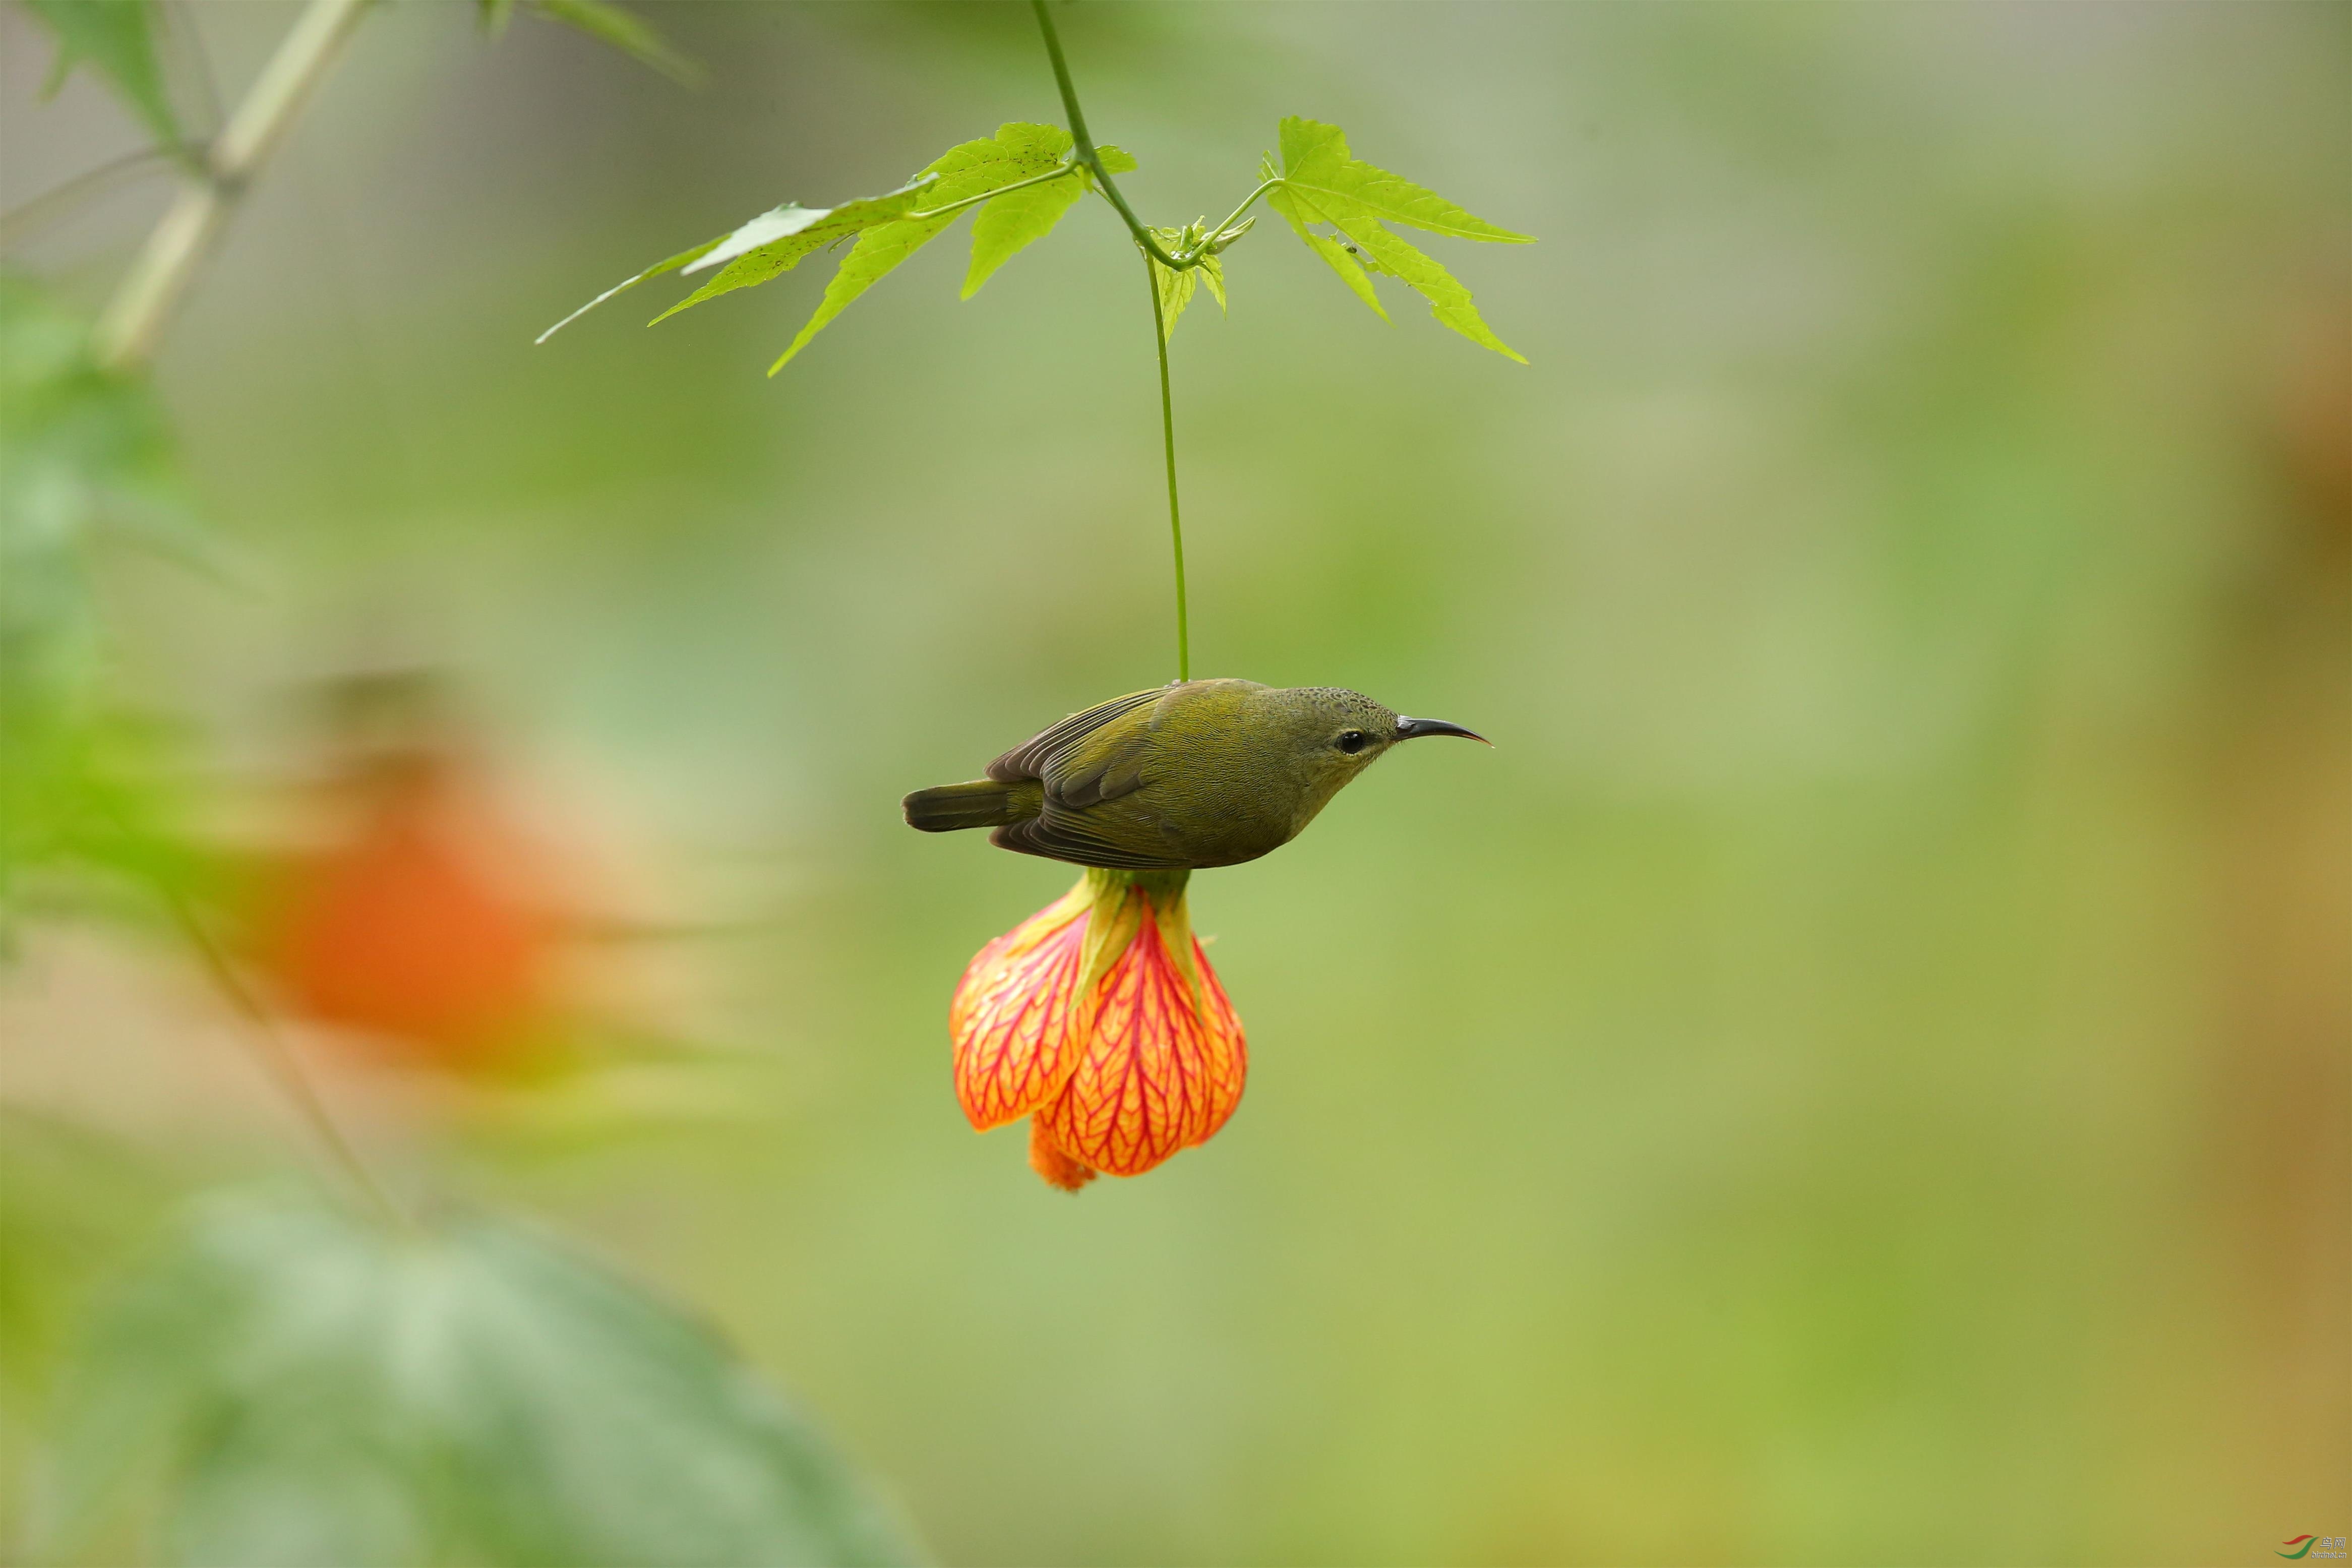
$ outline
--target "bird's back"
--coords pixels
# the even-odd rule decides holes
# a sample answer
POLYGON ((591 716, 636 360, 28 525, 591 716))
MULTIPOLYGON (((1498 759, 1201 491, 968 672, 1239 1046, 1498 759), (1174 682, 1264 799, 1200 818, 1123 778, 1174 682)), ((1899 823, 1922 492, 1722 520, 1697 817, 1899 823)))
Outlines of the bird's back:
POLYGON ((993 839, 1003 847, 1083 864, 1136 868, 1198 868, 1231 864, 1265 854, 1293 835, 1297 792, 1279 724, 1278 692, 1249 680, 1216 679, 1128 694, 1066 720, 998 759, 988 770, 991 778, 1008 783, 1034 779, 1043 786, 1040 816, 996 829, 993 839))

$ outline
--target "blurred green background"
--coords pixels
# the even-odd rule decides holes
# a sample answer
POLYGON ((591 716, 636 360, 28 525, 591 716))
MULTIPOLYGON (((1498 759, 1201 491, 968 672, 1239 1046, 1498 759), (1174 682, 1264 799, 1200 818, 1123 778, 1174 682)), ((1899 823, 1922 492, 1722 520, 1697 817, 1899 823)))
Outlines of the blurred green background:
MULTIPOLYGON (((355 668, 431 668, 458 694, 486 772, 615 924, 576 965, 652 1045, 566 1081, 478 1092, 305 1035, 329 1097, 403 1193, 523 1209, 710 1315, 897 1496, 940 1559, 965 1563, 2252 1563, 2294 1535, 2352 1529, 2352 10, 2330 5, 1082 5, 1062 25, 1094 132, 1142 160, 1125 188, 1151 223, 1226 211, 1288 112, 1343 124, 1358 152, 1542 243, 1517 249, 1431 242, 1530 367, 1477 352, 1400 294, 1383 329, 1275 225, 1229 252, 1230 318, 1197 304, 1173 343, 1197 672, 1355 688, 1496 738, 1391 759, 1279 856, 1195 879, 1192 909, 1256 1048, 1247 1101, 1220 1137, 1148 1176, 1063 1198, 1026 1170, 1020 1130, 972 1137, 948 1081, 946 997, 971 952, 1062 890, 1066 868, 904 829, 901 794, 960 777, 1059 714, 1173 673, 1149 318, 1126 237, 1092 203, 962 305, 961 230, 885 280, 772 382, 761 374, 816 301, 822 265, 642 331, 674 289, 656 283, 534 349, 532 334, 629 272, 785 198, 820 205, 894 186, 949 143, 1059 113, 1025 7, 877 4, 641 5, 709 78, 691 91, 560 28, 482 40, 457 5, 383 6, 260 182, 161 354, 157 384, 227 564, 208 575, 127 549, 100 561, 116 689, 189 736, 189 784, 220 843, 271 841, 316 745, 301 694, 355 668)), ((65 919, 29 929, 5 986, 11 1493, 89 1293, 148 1245, 176 1194, 303 1161, 303 1139, 169 937, 65 919)), ((39 101, 49 44, 16 9, 0 18, 0 185, 10 206, 142 143, 137 124, 86 78, 39 101)), ((99 200, 19 247, 16 260, 94 307, 163 205, 153 182, 99 200)), ((177 6, 232 97, 289 23, 287 5, 177 6)))

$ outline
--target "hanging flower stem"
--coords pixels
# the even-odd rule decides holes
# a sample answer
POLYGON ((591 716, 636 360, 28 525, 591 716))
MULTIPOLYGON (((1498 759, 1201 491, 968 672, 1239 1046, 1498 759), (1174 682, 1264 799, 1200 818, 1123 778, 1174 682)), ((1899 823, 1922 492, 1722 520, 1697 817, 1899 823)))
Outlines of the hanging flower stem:
MULTIPOLYGON (((1145 253, 1148 289, 1151 298, 1155 344, 1157 350, 1174 574, 1178 681, 1189 680, 1189 637, 1187 599, 1168 357, 1168 334, 1155 266, 1179 272, 1199 266, 1209 255, 1205 243, 1174 256, 1162 248, 1120 194, 1088 133, 1046 0, 1032 0, 1063 103, 1074 143, 1076 161, 1087 168, 1096 184, 1124 222, 1138 247, 1145 253)), ((1213 235, 1231 226, 1268 186, 1262 184, 1213 235)))
POLYGON ((1155 343, 1158 356, 1159 380, 1174 572, 1178 682, 1189 681, 1189 646, 1186 584, 1172 418, 1172 402, 1168 358, 1168 337, 1154 258, 1147 254, 1144 258, 1152 310, 1155 343))

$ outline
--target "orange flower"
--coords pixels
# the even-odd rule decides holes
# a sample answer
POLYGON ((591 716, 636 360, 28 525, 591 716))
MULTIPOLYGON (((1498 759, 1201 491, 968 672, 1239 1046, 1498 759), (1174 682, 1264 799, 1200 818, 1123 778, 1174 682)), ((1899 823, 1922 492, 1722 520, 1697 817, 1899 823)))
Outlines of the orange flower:
POLYGON ((1217 1132, 1241 1099, 1247 1051, 1240 1021, 1190 928, 1183 874, 1091 869, 1067 895, 980 951, 957 987, 949 1016, 958 1097, 974 1128, 984 1130, 1031 1116, 1031 1163, 1046 1182, 1073 1192, 1100 1173, 1137 1175, 1217 1132))
POLYGON ((558 1016, 554 965, 563 921, 543 888, 532 846, 488 806, 463 760, 453 752, 421 749, 368 763, 345 784, 357 807, 354 819, 333 846, 285 868, 262 915, 259 956, 280 982, 287 1003, 313 1019, 373 1036, 407 1061, 472 1072, 520 1065, 558 1016))

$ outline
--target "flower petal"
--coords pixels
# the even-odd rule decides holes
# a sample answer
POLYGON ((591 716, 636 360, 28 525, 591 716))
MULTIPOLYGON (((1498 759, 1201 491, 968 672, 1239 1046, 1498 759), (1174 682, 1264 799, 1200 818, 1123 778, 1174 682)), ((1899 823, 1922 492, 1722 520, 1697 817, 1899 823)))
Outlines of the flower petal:
POLYGON ((1074 1194, 1097 1178, 1097 1172, 1071 1157, 1055 1143, 1039 1118, 1032 1116, 1029 1158, 1033 1170, 1050 1185, 1074 1194))
POLYGON ((1092 897, 1083 880, 1072 892, 981 950, 958 984, 950 1007, 950 1023, 958 1099, 973 1127, 983 1131, 1027 1114, 1054 1098, 1071 1073, 1092 1007, 1080 990, 1082 952, 1092 897))
POLYGON ((1226 1003, 1218 1020, 1213 1046, 1194 1002, 1192 982, 1173 960, 1157 918, 1144 918, 1136 936, 1095 991, 1092 1024, 1063 1092, 1037 1115, 1055 1146, 1093 1169, 1120 1175, 1139 1174, 1209 1135, 1238 1098, 1240 1077, 1239 1032, 1226 1003))
POLYGON ((1247 1070, 1247 1049, 1243 1026, 1198 940, 1192 942, 1192 952, 1205 1006, 1202 1007, 1204 1077, 1209 1114, 1205 1127, 1192 1142, 1204 1142, 1220 1130, 1242 1099, 1247 1070))

